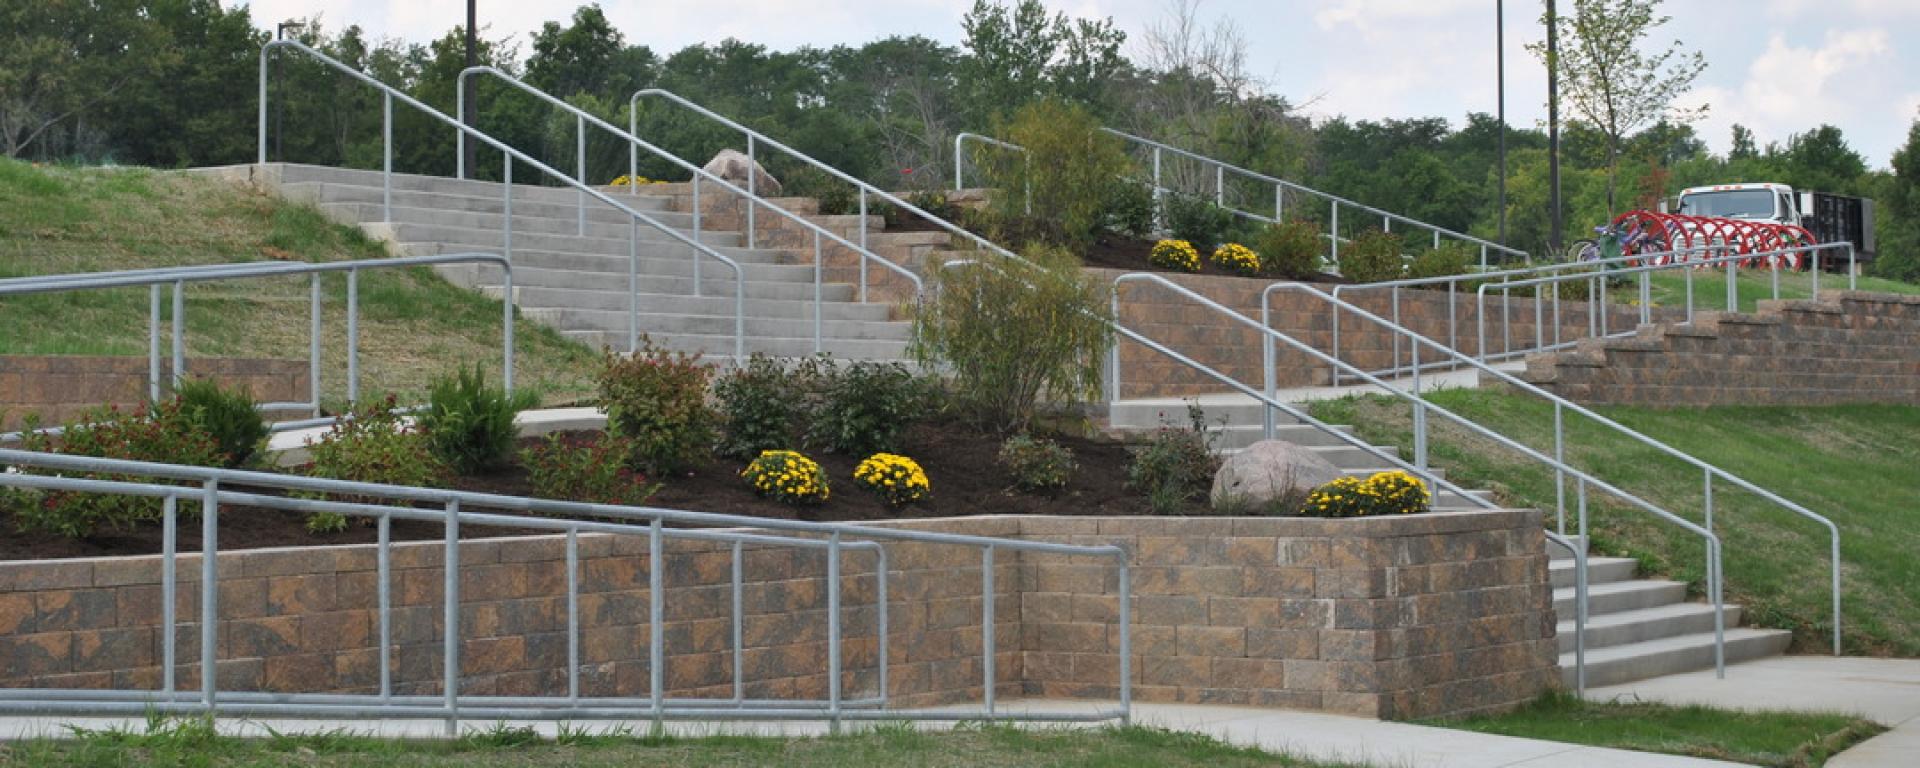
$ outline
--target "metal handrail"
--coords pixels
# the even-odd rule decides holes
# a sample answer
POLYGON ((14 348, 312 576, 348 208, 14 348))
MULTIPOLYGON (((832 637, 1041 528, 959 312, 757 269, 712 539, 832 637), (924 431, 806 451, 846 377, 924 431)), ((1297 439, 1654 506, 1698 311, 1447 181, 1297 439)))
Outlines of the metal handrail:
MULTIPOLYGON (((1656 259, 1672 259, 1656 266, 1667 269, 1738 262, 1754 258, 1751 254, 1696 260, 1690 256, 1725 249, 1718 246, 1700 246, 1666 251, 1609 257, 1588 261, 1556 262, 1498 271, 1472 271, 1453 275, 1337 285, 1331 291, 1335 297, 1356 292, 1390 290, 1389 318, 1399 323, 1401 290, 1444 286, 1448 295, 1447 346, 1459 350, 1457 293, 1465 282, 1502 287, 1497 281, 1573 272, 1565 281, 1588 280, 1594 282, 1586 300, 1590 333, 1595 336, 1611 335, 1606 324, 1605 284, 1601 272, 1609 276, 1636 272, 1615 267, 1630 267, 1656 259)), ((1487 361, 1564 347, 1575 342, 1563 340, 1559 293, 1552 294, 1554 344, 1545 344, 1544 311, 1536 295, 1536 347, 1513 350, 1511 334, 1510 290, 1502 290, 1503 352, 1497 355, 1486 351, 1486 308, 1483 296, 1476 305, 1480 347, 1475 351, 1480 360, 1487 361)), ((1653 270, 1640 270, 1640 322, 1651 322, 1652 302, 1647 274, 1653 270)), ((1401 364, 1400 338, 1394 337, 1390 367, 1371 371, 1376 374, 1397 375, 1407 371, 1401 364)), ((1340 335, 1340 312, 1331 310, 1332 352, 1339 355, 1340 335)), ((1774 299, 1779 299, 1779 260, 1771 259, 1774 299)), ((1687 318, 1692 318, 1692 271, 1687 271, 1687 318)), ((1813 294, 1818 297, 1819 273, 1813 273, 1813 294)), ((1342 383, 1342 374, 1335 370, 1331 381, 1335 385, 1342 383)), ((1787 250, 1792 251, 1814 250, 1814 245, 1787 250)), ((1816 246, 1824 251, 1841 245, 1816 246)), ((1451 365, 1444 363, 1429 363, 1429 367, 1451 365)), ((1857 278, 1849 277, 1851 288, 1857 278)))
MULTIPOLYGON (((279 39, 264 44, 260 53, 259 90, 258 163, 267 163, 268 56, 275 48, 289 48, 316 59, 323 64, 383 93, 383 209, 388 220, 392 220, 392 103, 397 100, 456 130, 462 142, 469 136, 503 153, 505 171, 502 185, 506 206, 503 218, 504 249, 509 260, 512 254, 512 169, 515 161, 525 164, 629 216, 629 311, 628 344, 630 352, 638 348, 637 227, 641 222, 694 250, 693 263, 697 266, 703 254, 728 266, 733 272, 735 287, 734 358, 745 361, 745 272, 738 262, 604 193, 538 161, 483 132, 466 125, 384 83, 293 39, 279 39)), ((700 280, 693 281, 694 296, 702 295, 700 280)))
MULTIPOLYGON (((359 271, 459 263, 496 264, 502 269, 506 295, 512 294, 513 268, 504 256, 482 253, 461 253, 319 263, 287 262, 258 262, 200 265, 0 279, 0 297, 122 287, 149 286, 148 398, 157 401, 161 394, 161 287, 172 285, 171 340, 172 379, 177 383, 186 373, 184 288, 187 283, 237 279, 311 275, 309 306, 309 403, 261 403, 260 410, 311 410, 314 420, 275 423, 274 431, 302 428, 332 419, 321 419, 321 276, 334 272, 347 272, 346 324, 348 403, 357 402, 359 391, 358 277, 359 271)), ((514 310, 511 301, 502 301, 502 364, 503 388, 513 391, 514 310)), ((0 434, 0 441, 17 440, 23 433, 0 434)), ((34 431, 58 431, 58 427, 34 431)))
MULTIPOLYGON (((955 135, 954 144, 954 189, 957 193, 963 189, 961 181, 963 176, 964 143, 969 140, 994 146, 1020 153, 1024 165, 1030 169, 1031 165, 1031 155, 1026 148, 1012 143, 972 132, 961 132, 955 135)), ((1027 215, 1032 215, 1031 178, 1024 180, 1024 208, 1027 215)))
POLYGON ((0 690, 0 712, 66 714, 170 714, 444 719, 452 734, 461 720, 616 719, 827 720, 836 732, 843 720, 940 720, 1130 721, 1131 711, 1131 618, 1128 552, 1115 545, 1081 545, 693 512, 652 507, 566 502, 431 488, 395 486, 248 471, 0 449, 0 463, 59 473, 48 475, 13 472, 0 475, 0 486, 142 496, 163 499, 163 683, 160 691, 0 690), (378 524, 378 643, 383 656, 391 654, 391 520, 415 520, 444 524, 443 694, 435 696, 394 695, 391 665, 382 664, 379 694, 220 693, 218 675, 202 673, 198 695, 174 689, 178 502, 197 498, 202 502, 200 669, 218 668, 218 517, 221 502, 310 513, 325 512, 374 519, 378 524), (994 652, 994 554, 996 550, 1110 558, 1118 571, 1119 701, 1117 708, 1088 712, 1002 712, 994 706, 994 664, 984 663, 982 709, 886 710, 888 650, 888 564, 884 540, 982 548, 983 654, 991 660, 994 652), (569 685, 566 697, 460 695, 459 527, 464 524, 551 530, 566 534, 568 574, 569 685), (820 547, 827 551, 828 700, 746 700, 741 682, 741 544, 820 547), (648 536, 650 695, 646 698, 584 698, 579 694, 579 533, 648 536), (735 695, 732 699, 668 699, 664 694, 664 550, 666 537, 733 543, 735 695), (849 698, 842 694, 841 560, 847 549, 871 549, 876 553, 878 697, 849 698), (348 502, 230 490, 231 486, 345 495, 388 503, 348 502), (94 473, 198 483, 199 487, 77 477, 72 473, 94 473), (720 526, 748 531, 665 528, 674 526, 720 526), (758 529, 825 539, 746 532, 758 529), (497 511, 463 511, 463 506, 497 511))
POLYGON ((1811 255, 1811 295, 1818 299, 1821 269, 1819 263, 1823 252, 1845 250, 1849 261, 1849 288, 1858 285, 1853 275, 1857 254, 1851 241, 1817 245, 1798 246, 1757 253, 1731 254, 1695 260, 1691 255, 1726 249, 1716 246, 1703 246, 1637 255, 1642 264, 1610 268, 1604 272, 1549 275, 1482 285, 1477 289, 1478 357, 1483 360, 1499 359, 1569 347, 1578 342, 1560 340, 1558 283, 1576 280, 1594 281, 1589 293, 1588 331, 1593 338, 1609 338, 1630 335, 1636 331, 1610 332, 1606 321, 1605 278, 1630 274, 1640 276, 1640 323, 1651 323, 1650 274, 1657 271, 1681 270, 1686 279, 1685 302, 1685 322, 1692 322, 1695 315, 1693 276, 1697 269, 1724 265, 1726 272, 1726 312, 1736 312, 1739 306, 1736 268, 1744 262, 1764 258, 1772 271, 1771 289, 1774 300, 1780 299, 1780 258, 1792 254, 1811 255), (1535 311, 1535 346, 1529 350, 1512 350, 1510 306, 1511 293, 1514 288, 1533 288, 1535 311), (1486 296, 1489 288, 1502 291, 1503 351, 1497 355, 1487 351, 1486 296), (1548 345, 1544 335, 1544 310, 1538 295, 1540 285, 1553 285, 1555 341, 1548 345), (1652 263, 1653 259, 1670 257, 1665 263, 1652 263))
MULTIPOLYGON (((635 132, 623 130, 588 112, 527 84, 494 67, 482 65, 464 69, 457 80, 457 102, 464 120, 467 86, 470 74, 488 74, 575 116, 580 146, 584 147, 585 128, 589 123, 629 143, 630 165, 634 164, 633 151, 642 148, 688 172, 692 178, 694 239, 700 238, 701 186, 702 178, 746 199, 748 207, 759 205, 813 233, 816 292, 814 326, 815 354, 822 352, 822 325, 823 303, 820 298, 824 259, 821 244, 823 238, 833 241, 859 256, 859 300, 866 303, 868 294, 867 261, 876 261, 913 283, 916 300, 924 291, 924 282, 913 271, 875 254, 867 248, 865 239, 857 245, 804 217, 777 205, 751 191, 742 189, 705 169, 639 138, 635 132)), ((584 151, 582 151, 578 181, 585 185, 584 151)), ((460 176, 464 178, 464 150, 460 156, 460 176)), ((629 173, 629 190, 637 188, 630 182, 638 173, 629 173)), ((750 248, 754 233, 748 234, 750 248)), ((696 261, 695 282, 699 280, 696 261)), ((750 184, 755 174, 749 173, 750 184)))
POLYGON ((1544 531, 1545 538, 1571 551, 1575 562, 1575 652, 1576 696, 1583 698, 1586 690, 1586 628, 1589 616, 1589 588, 1588 557, 1584 539, 1574 540, 1552 531, 1544 531))
MULTIPOLYGON (((1715 477, 1753 493, 1803 517, 1822 524, 1832 534, 1830 551, 1834 625, 1833 640, 1835 655, 1841 653, 1840 573, 1840 536, 1837 526, 1829 519, 1739 477, 1564 398, 1543 389, 1352 304, 1298 283, 1275 283, 1262 292, 1262 316, 1267 314, 1273 292, 1287 290, 1307 294, 1369 321, 1397 335, 1405 336, 1414 346, 1416 356, 1422 345, 1511 388, 1542 398, 1555 405, 1553 458, 1483 428, 1474 429, 1482 435, 1550 464, 1556 471, 1557 507, 1560 532, 1565 530, 1565 477, 1584 478, 1577 470, 1572 471, 1561 461, 1565 455, 1564 413, 1571 412, 1703 471, 1706 491, 1703 528, 1660 509, 1655 513, 1666 519, 1683 522, 1689 531, 1713 533, 1712 485, 1715 477)), ((1595 486, 1652 511, 1658 509, 1610 486, 1595 482, 1595 486)), ((1340 361, 1363 381, 1385 387, 1379 378, 1340 361)), ((1580 486, 1578 517, 1585 535, 1585 483, 1580 486)), ((1305 346, 1298 347, 1319 359, 1332 361, 1337 359, 1305 346)), ((1424 442, 1424 422, 1416 420, 1416 446, 1424 442)), ((1273 363, 1271 340, 1280 334, 1268 334, 1266 361, 1270 367, 1273 363)), ((1709 563, 1709 580, 1716 579, 1717 564, 1709 563)), ((1417 360, 1414 381, 1419 381, 1417 360)))
POLYGON ((1025 259, 983 237, 920 208, 897 196, 790 147, 759 132, 665 89, 645 88, 636 91, 629 99, 630 122, 637 133, 637 105, 642 97, 660 97, 705 118, 742 133, 746 138, 751 160, 757 144, 765 144, 807 165, 853 186, 859 190, 860 223, 863 239, 866 234, 866 215, 869 197, 874 197, 972 244, 977 247, 1003 257, 1027 264, 1025 259))

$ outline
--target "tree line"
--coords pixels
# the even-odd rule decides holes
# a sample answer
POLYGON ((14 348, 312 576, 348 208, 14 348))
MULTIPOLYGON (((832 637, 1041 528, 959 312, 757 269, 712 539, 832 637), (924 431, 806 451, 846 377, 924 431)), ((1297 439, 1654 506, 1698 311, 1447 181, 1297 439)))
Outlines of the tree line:
MULTIPOLYGON (((1041 0, 978 0, 962 18, 959 46, 917 36, 891 36, 864 44, 780 51, 732 39, 664 52, 628 39, 596 4, 532 31, 525 50, 499 30, 482 29, 478 58, 619 126, 628 125, 628 95, 645 86, 668 89, 879 186, 910 191, 950 185, 955 133, 996 133, 1020 107, 1044 99, 1076 105, 1108 125, 1448 228, 1492 239, 1498 230, 1498 122, 1487 114, 1470 113, 1457 127, 1444 118, 1315 121, 1248 71, 1248 43, 1231 21, 1201 19, 1194 0, 1175 0, 1127 57, 1127 36, 1109 19, 1076 18, 1047 8, 1041 0)), ((0 151, 22 159, 183 167, 251 162, 255 157, 259 49, 275 34, 259 26, 246 7, 224 7, 216 0, 0 0, 0 151)), ((1812 125, 1782 143, 1757 146, 1750 130, 1735 125, 1730 153, 1712 154, 1690 124, 1659 119, 1630 133, 1574 113, 1562 130, 1564 209, 1571 239, 1606 221, 1609 211, 1653 204, 1689 185, 1767 180, 1877 199, 1883 274, 1920 279, 1920 121, 1887 171, 1874 170, 1836 126, 1812 125)), ((274 56, 269 80, 268 157, 273 160, 373 168, 383 161, 380 95, 300 56, 274 56)), ((464 28, 425 42, 373 38, 358 26, 333 27, 315 17, 287 30, 291 36, 448 114, 455 113, 455 80, 465 65, 464 28)), ((481 77, 475 91, 478 127, 560 170, 575 169, 575 119, 481 77)), ((1534 127, 1508 127, 1508 243, 1538 253, 1549 239, 1546 132, 1534 127)), ((635 117, 641 136, 696 163, 742 140, 732 132, 659 102, 644 102, 635 117)), ((397 170, 451 175, 456 162, 453 130, 397 104, 393 129, 397 170)), ((604 182, 627 172, 627 147, 608 136, 590 136, 585 160, 590 180, 604 182)), ((769 169, 802 195, 827 180, 771 160, 769 169)), ((1212 180, 1196 169, 1169 164, 1168 181, 1203 191, 1212 180)), ((685 171, 642 154, 640 174, 682 180, 685 171)), ((475 174, 496 179, 504 172, 498 152, 481 151, 475 174)), ((531 169, 515 168, 516 181, 536 178, 531 169)))

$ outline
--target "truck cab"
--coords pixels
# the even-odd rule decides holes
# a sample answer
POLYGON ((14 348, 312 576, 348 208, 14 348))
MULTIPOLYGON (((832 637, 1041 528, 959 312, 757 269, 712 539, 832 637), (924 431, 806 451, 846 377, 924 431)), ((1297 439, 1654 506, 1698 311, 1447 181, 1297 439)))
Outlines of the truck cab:
POLYGON ((1677 214, 1718 218, 1728 218, 1797 226, 1802 226, 1803 216, 1798 197, 1788 185, 1768 183, 1747 183, 1696 187, 1683 190, 1678 199, 1677 214))

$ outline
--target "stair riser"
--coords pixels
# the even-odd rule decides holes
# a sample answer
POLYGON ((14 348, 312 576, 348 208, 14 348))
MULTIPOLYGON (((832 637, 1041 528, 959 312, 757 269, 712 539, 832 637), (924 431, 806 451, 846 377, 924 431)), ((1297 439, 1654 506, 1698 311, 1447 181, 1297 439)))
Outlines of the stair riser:
MULTIPOLYGON (((692 245, 675 241, 648 241, 630 242, 626 239, 583 238, 570 235, 527 234, 515 231, 512 243, 516 255, 522 251, 547 252, 627 258, 630 253, 636 253, 641 257, 668 260, 689 260, 696 251, 714 267, 727 270, 708 250, 742 263, 778 263, 795 264, 801 260, 799 254, 777 249, 745 249, 709 244, 698 252, 692 245)), ((371 233, 401 243, 425 243, 498 250, 504 247, 505 241, 499 231, 464 230, 450 227, 429 227, 420 225, 371 223, 362 226, 371 233)), ((811 254, 807 253, 807 262, 811 264, 811 254)))
MULTIPOLYGON (((626 332, 628 316, 624 313, 565 310, 526 310, 524 316, 566 331, 589 331, 626 332)), ((649 332, 682 334, 727 335, 733 332, 735 318, 714 316, 643 314, 636 317, 638 327, 649 332)), ((833 321, 822 321, 821 334, 825 339, 846 340, 907 341, 910 330, 904 323, 833 321)), ((768 336, 803 334, 811 337, 812 323, 748 317, 745 321, 745 332, 752 336, 768 336)))
MULTIPOLYGON (((906 344, 897 342, 824 339, 821 349, 835 358, 873 360, 907 360, 906 344)), ((653 335, 654 341, 667 349, 701 353, 713 359, 733 355, 733 338, 677 334, 653 335)), ((816 353, 811 339, 750 337, 744 341, 745 354, 760 353, 778 357, 808 357, 816 353)), ((620 351, 626 350, 626 334, 597 331, 582 331, 563 333, 594 348, 607 347, 620 351)))
MULTIPOLYGON (((566 309, 626 312, 629 306, 628 296, 624 291, 578 290, 526 287, 516 285, 516 304, 524 309, 566 309)), ((645 294, 641 303, 642 310, 652 313, 732 316, 734 305, 731 298, 678 296, 645 294)), ((750 298, 744 312, 750 317, 812 322, 815 306, 809 301, 780 301, 750 298)), ((824 320, 881 322, 892 320, 893 308, 878 304, 862 304, 845 301, 830 301, 823 304, 824 320)), ((490 295, 499 296, 497 286, 485 289, 490 295)))
MULTIPOLYGON (((1685 585, 1663 585, 1640 590, 1594 594, 1590 595, 1589 616, 1655 607, 1684 601, 1686 597, 1685 585)), ((1558 616, 1574 616, 1575 602, 1572 597, 1556 597, 1554 605, 1558 616)))
MULTIPOLYGON (((1714 622, 1711 612, 1697 613, 1623 625, 1600 627, 1590 627, 1587 633, 1587 650, 1592 650, 1691 634, 1705 634, 1713 632, 1714 622)), ((1563 630, 1557 638, 1559 652, 1564 654, 1573 653, 1575 649, 1575 639, 1570 622, 1562 622, 1563 630)), ((1725 613, 1725 628, 1738 627, 1742 612, 1740 606, 1727 606, 1725 613)))
MULTIPOLYGON (((1700 647, 1670 651, 1644 656, 1587 664, 1587 686, 1592 687, 1614 685, 1673 674, 1712 668, 1714 653, 1709 643, 1700 647)), ((1750 638, 1729 639, 1725 648, 1725 661, 1730 664, 1777 655, 1784 652, 1792 637, 1788 633, 1750 638)), ((1562 658, 1562 682, 1570 687, 1575 682, 1576 672, 1571 660, 1562 658)))
MULTIPOLYGON (((1590 563, 1588 580, 1589 586, 1619 582, 1633 578, 1637 571, 1637 563, 1630 561, 1618 562, 1590 563)), ((1560 566, 1563 562, 1567 564, 1565 568, 1555 567, 1550 569, 1552 585, 1556 589, 1574 587, 1576 579, 1571 559, 1553 561, 1553 566, 1560 566)))
MULTIPOLYGON (((267 175, 277 175, 281 185, 315 182, 370 188, 379 193, 383 183, 381 171, 292 164, 270 164, 267 175)), ((391 177, 391 185, 396 194, 404 192, 485 198, 500 198, 503 186, 496 182, 463 180, 448 177, 395 173, 391 177)), ((552 178, 524 168, 517 168, 512 194, 517 204, 521 200, 557 204, 573 204, 580 193, 574 188, 526 183, 552 178)), ((600 187, 598 191, 625 201, 628 197, 645 201, 642 205, 664 208, 670 205, 671 196, 662 194, 628 195, 626 191, 600 187)))
MULTIPOLYGON (((1111 416, 1114 427, 1153 428, 1170 419, 1180 424, 1186 423, 1186 404, 1178 402, 1140 401, 1126 401, 1122 400, 1111 416)), ((1207 423, 1218 425, 1223 418, 1228 426, 1259 426, 1263 424, 1264 407, 1255 403, 1225 405, 1204 405, 1207 423)), ((1293 424, 1299 422, 1283 411, 1275 410, 1276 423, 1293 424)))
MULTIPOLYGON (((611 284, 624 286, 626 278, 591 273, 533 269, 515 269, 515 287, 536 287, 567 290, 604 290, 611 284)), ((745 286, 745 300, 764 299, 812 302, 815 287, 810 284, 776 283, 748 281, 745 286)), ((470 265, 443 265, 435 269, 452 283, 466 287, 500 286, 499 270, 494 269, 492 275, 474 274, 486 268, 470 265)), ((692 296, 692 279, 641 275, 639 286, 643 306, 647 295, 692 296)), ((736 285, 732 280, 703 277, 701 283, 705 296, 733 301, 736 285)), ((858 290, 848 285, 825 285, 822 290, 823 300, 830 302, 852 302, 858 290)))
MULTIPOLYGON (((394 190, 391 201, 394 206, 478 214, 501 215, 507 206, 497 187, 489 193, 476 196, 394 190)), ((320 182, 302 182, 282 185, 282 192, 290 199, 316 204, 356 204, 385 206, 386 200, 381 188, 320 182)), ((568 192, 565 201, 533 200, 522 198, 517 192, 511 203, 516 217, 534 217, 579 225, 580 207, 568 192)), ((658 199, 615 197, 623 206, 667 225, 690 228, 692 216, 663 206, 658 199)), ((624 226, 633 217, 627 211, 590 198, 585 216, 589 224, 595 223, 624 226)))
MULTIPOLYGON (((497 241, 502 239, 501 226, 503 215, 397 206, 392 211, 392 223, 437 227, 448 227, 483 233, 497 241)), ((582 236, 573 217, 557 218, 529 216, 517 210, 513 218, 515 238, 532 235, 582 236)), ((583 236, 625 242, 632 233, 642 242, 674 242, 670 236, 646 224, 630 227, 624 223, 589 221, 583 236)), ((338 220, 359 223, 388 222, 387 211, 377 203, 325 203, 322 208, 338 220)), ((739 247, 743 245, 743 238, 738 232, 719 232, 703 229, 701 242, 714 246, 739 247)), ((681 233, 691 236, 691 230, 677 222, 662 221, 681 233)))

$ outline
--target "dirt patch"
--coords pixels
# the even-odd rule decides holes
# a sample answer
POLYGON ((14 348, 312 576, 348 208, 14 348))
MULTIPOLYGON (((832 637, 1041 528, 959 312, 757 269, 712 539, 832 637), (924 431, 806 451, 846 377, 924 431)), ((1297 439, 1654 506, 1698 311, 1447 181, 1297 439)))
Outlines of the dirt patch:
MULTIPOLYGON (((820 521, 859 521, 1005 514, 1126 516, 1152 514, 1144 496, 1126 490, 1127 446, 1119 441, 1062 436, 1055 439, 1072 450, 1079 468, 1068 487, 1050 496, 1014 492, 1005 473, 995 462, 1000 440, 955 423, 921 424, 909 431, 903 452, 923 465, 932 483, 932 496, 926 501, 896 509, 854 486, 850 475, 862 457, 810 452, 831 477, 832 499, 820 506, 796 507, 757 497, 737 475, 746 462, 720 458, 686 474, 668 478, 650 503, 660 507, 773 519, 820 521)), ((56 559, 159 554, 162 544, 161 526, 156 523, 125 531, 102 531, 82 540, 19 530, 13 510, 0 508, 0 560, 56 559)), ((238 506, 222 506, 217 540, 222 551, 276 547, 375 543, 377 530, 356 521, 344 532, 321 534, 308 533, 304 513, 238 506)), ((462 490, 516 496, 535 496, 525 468, 516 464, 485 475, 456 478, 452 486, 462 490)), ((395 541, 440 540, 445 532, 437 522, 394 521, 391 533, 395 541)), ((177 545, 180 552, 196 551, 201 546, 199 517, 182 514, 177 545)), ((538 530, 462 526, 462 539, 544 533, 538 530)), ((600 438, 599 432, 564 433, 569 442, 586 443, 600 438)), ((536 445, 542 438, 526 438, 522 446, 536 445)), ((267 493, 279 491, 232 488, 267 493)), ((1197 506, 1189 514, 1205 512, 1197 506)))

